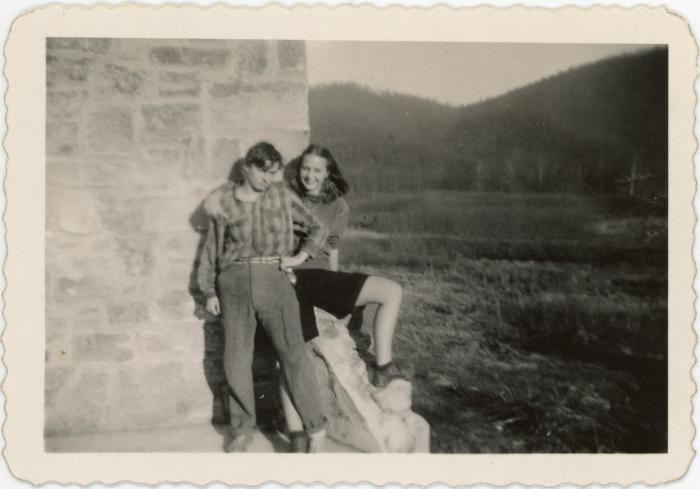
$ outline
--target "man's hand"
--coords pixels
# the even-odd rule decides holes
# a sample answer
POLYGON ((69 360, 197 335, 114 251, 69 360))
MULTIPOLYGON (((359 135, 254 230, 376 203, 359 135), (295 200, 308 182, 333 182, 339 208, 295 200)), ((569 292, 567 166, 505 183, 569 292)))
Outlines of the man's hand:
POLYGON ((220 303, 218 297, 214 296, 207 299, 206 306, 207 311, 216 316, 220 315, 220 303))

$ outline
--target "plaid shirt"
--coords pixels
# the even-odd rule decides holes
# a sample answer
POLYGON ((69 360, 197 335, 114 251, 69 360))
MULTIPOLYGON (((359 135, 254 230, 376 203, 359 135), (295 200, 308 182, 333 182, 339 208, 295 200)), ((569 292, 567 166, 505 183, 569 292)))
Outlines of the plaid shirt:
POLYGON ((282 184, 273 184, 254 202, 243 202, 235 199, 235 185, 225 184, 210 195, 206 200, 204 206, 211 219, 206 239, 201 252, 197 274, 197 279, 200 290, 208 297, 216 295, 215 281, 216 274, 238 260, 256 257, 280 257, 289 255, 294 249, 293 230, 295 226, 302 226, 310 231, 301 248, 311 256, 315 255, 322 247, 326 240, 327 232, 322 222, 315 217, 296 195, 282 184))

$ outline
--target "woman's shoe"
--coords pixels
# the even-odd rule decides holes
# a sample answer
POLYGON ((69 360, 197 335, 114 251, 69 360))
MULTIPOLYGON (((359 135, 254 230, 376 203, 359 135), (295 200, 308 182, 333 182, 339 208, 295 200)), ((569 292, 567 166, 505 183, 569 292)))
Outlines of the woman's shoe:
POLYGON ((350 330, 349 334, 355 343, 355 349, 362 352, 370 351, 372 344, 372 336, 359 330, 350 330))
POLYGON ((413 378, 414 372, 413 366, 409 364, 400 364, 395 361, 393 361, 388 364, 380 367, 375 364, 370 367, 369 372, 369 379, 372 384, 379 389, 383 389, 385 387, 392 381, 398 379, 409 381, 413 378))

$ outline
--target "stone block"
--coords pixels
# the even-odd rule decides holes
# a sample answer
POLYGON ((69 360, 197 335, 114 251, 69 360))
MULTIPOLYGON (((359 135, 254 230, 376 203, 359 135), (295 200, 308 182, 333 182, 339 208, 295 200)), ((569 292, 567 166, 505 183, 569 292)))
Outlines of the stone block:
POLYGON ((128 335, 115 333, 110 334, 106 333, 94 333, 90 334, 83 334, 73 337, 70 355, 73 360, 80 361, 119 362, 123 362, 133 359, 133 354, 128 335))
POLYGON ((51 404, 45 403, 45 434, 49 436, 62 433, 84 433, 97 431, 106 424, 108 410, 106 405, 109 401, 109 395, 111 388, 111 377, 109 371, 100 369, 91 368, 87 370, 83 369, 81 373, 72 379, 70 383, 65 386, 59 396, 60 401, 51 404))
POLYGON ((238 96, 210 100, 209 110, 213 117, 214 127, 240 131, 253 130, 265 134, 269 131, 280 130, 291 130, 302 131, 308 129, 308 118, 307 91, 305 86, 295 83, 280 83, 263 90, 253 92, 243 91, 238 96))
POLYGON ((156 303, 158 310, 165 319, 172 320, 180 320, 193 318, 194 304, 192 297, 186 289, 187 283, 183 283, 183 289, 178 289, 166 291, 158 295, 156 299, 156 303))
POLYGON ((216 83, 212 84, 208 91, 209 95, 215 98, 222 98, 235 96, 239 94, 242 90, 242 84, 238 81, 232 81, 234 82, 216 83))
POLYGON ((112 40, 105 38, 93 38, 84 40, 83 49, 86 51, 95 53, 104 54, 108 53, 112 44, 112 40))
MULTIPOLYGON (((175 426, 187 424, 207 423, 211 421, 212 407, 212 395, 203 372, 202 357, 196 357, 194 362, 188 361, 184 365, 182 378, 177 382, 176 393, 173 397, 172 392, 165 391, 160 394, 163 403, 168 402, 172 415, 170 423, 175 426), (183 385, 189 386, 184 390, 183 385)), ((157 419, 157 423, 162 422, 157 419)))
POLYGON ((137 337, 137 342, 142 353, 150 358, 182 358, 185 354, 190 360, 198 359, 203 360, 205 356, 205 342, 200 322, 195 320, 191 322, 182 322, 175 324, 170 324, 166 327, 154 328, 138 332, 137 337))
POLYGON ((140 70, 131 70, 128 66, 112 64, 105 65, 103 76, 110 87, 112 93, 119 94, 133 95, 140 93, 142 84, 146 75, 144 71, 140 70))
POLYGON ((59 305, 82 298, 113 298, 128 293, 142 293, 141 285, 144 281, 127 280, 114 249, 114 238, 108 233, 74 235, 60 232, 47 241, 46 254, 46 271, 47 301, 59 305), (65 240, 68 246, 58 245, 53 242, 57 239, 65 240))
POLYGON ((199 105, 194 104, 164 104, 160 105, 146 105, 142 106, 141 111, 145 124, 145 129, 149 131, 181 131, 186 128, 197 127, 201 126, 201 117, 199 105))
MULTIPOLYGON (((46 177, 49 184, 58 188, 60 184, 80 186, 93 186, 101 189, 118 186, 120 180, 124 175, 124 168, 121 160, 117 161, 110 161, 104 158, 92 158, 72 157, 68 159, 55 157, 47 160, 46 167, 46 177)), ((47 199, 48 204, 54 204, 57 200, 47 199)))
POLYGON ((97 232, 100 228, 100 218, 95 206, 95 199, 92 190, 89 188, 67 188, 62 190, 59 194, 61 199, 53 204, 60 207, 60 229, 68 233, 76 233, 85 234, 97 232))
POLYGON ((82 47, 80 39, 76 38, 52 37, 46 39, 46 47, 47 51, 60 50, 76 50, 82 47))
POLYGON ((166 97, 198 97, 201 91, 201 87, 199 83, 194 83, 196 84, 177 86, 160 86, 158 90, 159 95, 166 97))
POLYGON ((152 274, 154 270, 156 249, 155 251, 153 244, 153 236, 140 233, 128 233, 124 235, 115 236, 114 241, 115 254, 121 265, 126 276, 139 280, 152 274))
MULTIPOLYGON (((309 135, 308 130, 276 130, 272 128, 264 133, 265 140, 273 144, 281 153, 285 161, 290 161, 301 153, 309 143, 309 135)), ((244 152, 251 146, 260 140, 260 134, 251 132, 241 132, 236 135, 240 141, 240 145, 244 152)))
POLYGON ((180 425, 193 422, 203 422, 209 418, 211 407, 211 395, 201 370, 201 359, 193 362, 175 361, 159 362, 155 364, 145 364, 136 369, 121 369, 117 375, 117 388, 114 397, 120 401, 120 410, 114 413, 112 421, 116 427, 142 428, 147 429, 155 426, 180 425))
POLYGON ((211 170, 207 164, 208 160, 207 155, 206 141, 204 137, 198 136, 189 141, 185 149, 186 165, 184 177, 188 179, 188 180, 193 177, 202 178, 211 175, 211 170))
POLYGON ((47 120, 46 127, 46 152, 48 156, 67 157, 74 155, 79 151, 79 126, 77 122, 65 121, 47 120))
POLYGON ((226 171, 230 171, 234 163, 243 156, 239 140, 226 138, 223 137, 215 139, 211 153, 212 166, 221 170, 216 173, 219 175, 226 171))
POLYGON ((87 140, 89 149, 95 153, 126 154, 130 153, 133 143, 133 125, 131 109, 128 107, 103 107, 89 114, 89 118, 87 140))
POLYGON ((46 109, 48 118, 58 118, 63 119, 77 116, 79 115, 87 97, 86 91, 70 90, 57 90, 55 91, 47 91, 46 109))
POLYGON ((50 164, 47 161, 46 197, 45 210, 45 225, 47 233, 46 240, 47 247, 49 246, 51 235, 60 229, 60 211, 59 207, 56 203, 61 193, 62 187, 53 180, 48 178, 49 176, 48 170, 50 164))
POLYGON ((161 83, 172 84, 186 84, 197 83, 201 80, 201 76, 198 72, 194 71, 180 72, 176 71, 174 72, 164 72, 159 75, 159 80, 161 83))
POLYGON ((159 74, 159 84, 158 91, 161 96, 174 97, 195 97, 199 95, 201 91, 201 81, 198 73, 194 72, 167 72, 159 74))
POLYGON ((268 66, 268 55, 269 47, 267 41, 257 40, 244 40, 236 44, 235 51, 237 57, 236 66, 240 73, 257 75, 262 74, 268 66))
POLYGON ((80 273, 75 273, 70 276, 62 276, 51 281, 52 267, 47 266, 47 286, 50 290, 47 291, 48 298, 58 301, 68 300, 74 298, 98 297, 100 294, 99 282, 93 277, 80 273))
POLYGON ((86 299, 74 296, 67 300, 54 302, 49 300, 46 304, 46 316, 47 322, 46 329, 47 333, 64 334, 77 330, 94 329, 106 323, 106 315, 104 305, 104 301, 99 298, 90 298, 86 299))
POLYGON ((139 132, 137 145, 142 148, 147 148, 168 145, 186 150, 187 146, 191 144, 194 138, 198 135, 202 128, 193 125, 182 129, 146 129, 139 132))
POLYGON ((103 228, 113 232, 120 236, 125 236, 132 233, 144 230, 145 226, 144 221, 144 200, 141 196, 127 195, 110 190, 99 191, 96 196, 96 210, 99 214, 101 223, 103 228))
POLYGON ((70 357, 71 345, 70 340, 70 336, 61 332, 69 331, 73 334, 82 331, 87 331, 84 329, 80 330, 73 328, 73 323, 67 319, 50 319, 46 317, 45 352, 45 361, 46 365, 58 366, 59 365, 69 365, 73 363, 70 357), (50 330, 58 330, 57 333, 50 330))
POLYGON ((186 146, 186 163, 184 172, 184 176, 188 182, 197 182, 198 186, 206 185, 207 191, 219 185, 227 179, 231 166, 232 161, 221 161, 226 158, 225 154, 235 154, 236 150, 230 143, 224 142, 208 142, 217 136, 209 135, 208 140, 203 137, 196 137, 186 146))
POLYGON ((88 164, 83 160, 47 159, 46 166, 47 194, 47 213, 50 209, 57 210, 57 196, 61 189, 63 184, 86 185, 93 184, 88 164))
POLYGON ((69 55, 47 54, 46 61, 47 65, 46 78, 47 87, 51 87, 66 83, 72 84, 85 82, 88 78, 95 60, 90 56, 79 56, 69 55))
POLYGON ((304 41, 290 40, 277 41, 277 50, 278 64, 282 69, 291 68, 295 68, 304 67, 306 60, 306 53, 304 41))
POLYGON ((147 355, 151 358, 155 355, 166 353, 171 353, 174 349, 174 340, 169 334, 164 331, 157 333, 139 333, 137 337, 137 341, 140 349, 143 355, 147 355))
POLYGON ((197 244, 192 239, 191 233, 180 233, 172 236, 165 236, 163 242, 159 244, 159 248, 161 255, 176 257, 180 257, 186 254, 191 254, 193 250, 193 244, 197 244))
POLYGON ((109 50, 111 43, 111 39, 97 38, 90 39, 82 38, 52 37, 54 38, 47 38, 47 52, 65 50, 83 51, 100 54, 106 54, 109 50))
MULTIPOLYGON (((193 275, 195 259, 197 255, 199 235, 190 230, 173 233, 165 233, 155 236, 157 239, 154 243, 154 249, 157 250, 156 257, 156 269, 157 275, 156 280, 169 285, 163 289, 180 289, 187 292, 194 284, 193 275)), ((190 314, 195 305, 191 303, 190 314)))
POLYGON ((47 365, 45 371, 44 391, 45 397, 45 405, 47 409, 56 405, 59 398, 67 396, 67 391, 71 383, 76 381, 78 376, 75 367, 71 366, 63 366, 47 365))
POLYGON ((164 46, 160 46, 151 48, 151 58, 158 63, 165 65, 176 65, 193 66, 224 67, 231 52, 225 49, 216 49, 164 46))
POLYGON ((182 165, 185 159, 186 146, 183 144, 172 144, 170 145, 159 145, 152 147, 144 147, 145 162, 149 162, 158 164, 158 166, 173 168, 182 165))
POLYGON ((125 323, 145 323, 149 321, 151 317, 148 305, 144 302, 129 300, 118 298, 112 303, 107 305, 106 309, 108 320, 112 326, 118 326, 125 323))
POLYGON ((145 229, 149 232, 164 232, 187 231, 191 230, 189 219, 197 204, 187 199, 172 197, 174 198, 152 198, 146 199, 144 206, 145 219, 144 223, 145 229))

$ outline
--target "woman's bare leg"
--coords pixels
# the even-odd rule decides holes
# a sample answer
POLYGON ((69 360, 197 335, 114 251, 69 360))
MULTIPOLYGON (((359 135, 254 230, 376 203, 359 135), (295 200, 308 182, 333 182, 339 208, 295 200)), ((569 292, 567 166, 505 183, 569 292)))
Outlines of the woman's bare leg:
POLYGON ((374 276, 369 276, 363 285, 355 305, 360 306, 375 303, 379 305, 374 320, 374 333, 376 364, 380 366, 385 365, 392 361, 392 344, 402 299, 402 288, 398 283, 385 278, 374 276))

